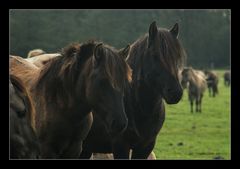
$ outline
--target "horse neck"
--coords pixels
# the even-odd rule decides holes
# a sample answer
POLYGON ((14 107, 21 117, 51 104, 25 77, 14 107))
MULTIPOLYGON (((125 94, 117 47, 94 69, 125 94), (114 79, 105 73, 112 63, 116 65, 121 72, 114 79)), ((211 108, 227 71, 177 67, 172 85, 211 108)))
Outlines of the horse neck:
MULTIPOLYGON (((85 86, 84 82, 86 81, 84 72, 83 71, 84 68, 80 68, 80 70, 79 75, 77 80, 73 80, 75 82, 73 86, 68 84, 72 83, 74 82, 73 81, 63 80, 59 82, 60 89, 59 90, 54 92, 49 96, 50 98, 55 95, 59 95, 56 97, 52 97, 56 99, 51 99, 51 103, 48 102, 47 97, 43 95, 39 95, 39 92, 36 92, 34 88, 31 89, 34 93, 35 104, 36 110, 36 114, 35 118, 36 128, 40 129, 42 127, 43 123, 48 117, 48 115, 52 116, 51 113, 58 114, 64 114, 69 118, 73 119, 73 121, 77 123, 78 122, 89 113, 90 113, 91 109, 89 105, 86 100, 85 90, 85 86), (68 81, 68 83, 63 85, 63 81, 68 81)), ((51 85, 51 87, 54 83, 55 79, 53 79, 49 81, 43 81, 43 84, 45 87, 51 85)), ((83 67, 87 67, 85 66, 83 65, 83 67)))
POLYGON ((143 73, 144 73, 142 69, 144 63, 142 59, 143 59, 144 55, 146 52, 147 45, 146 36, 141 39, 131 45, 131 50, 130 52, 128 61, 127 61, 130 66, 132 70, 132 76, 131 99, 133 103, 134 103, 137 110, 138 111, 133 111, 136 112, 138 116, 139 114, 146 115, 152 115, 155 104, 163 98, 159 95, 156 95, 152 88, 147 85, 143 78, 143 73))
POLYGON ((132 71, 132 79, 133 83, 135 83, 143 78, 142 76, 143 70, 142 71, 143 65, 143 58, 146 52, 147 48, 147 36, 145 35, 137 40, 131 45, 129 55, 127 62, 130 67, 131 67, 132 71))

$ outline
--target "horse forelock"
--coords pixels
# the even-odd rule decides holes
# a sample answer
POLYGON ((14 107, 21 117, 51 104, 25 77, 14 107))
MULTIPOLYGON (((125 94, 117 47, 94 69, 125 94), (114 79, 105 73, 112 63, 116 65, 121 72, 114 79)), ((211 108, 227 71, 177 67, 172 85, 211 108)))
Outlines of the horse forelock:
POLYGON ((37 91, 36 92, 43 95, 48 100, 55 100, 62 103, 63 106, 71 104, 74 91, 76 87, 76 83, 75 83, 77 79, 80 74, 82 66, 89 57, 88 53, 89 46, 92 46, 92 44, 85 44, 73 43, 62 49, 61 54, 63 56, 54 58, 48 62, 45 66, 41 68, 41 71, 35 87, 37 91), (60 97, 66 101, 58 101, 62 99, 58 98, 60 97))
POLYGON ((183 67, 185 63, 186 55, 184 49, 178 39, 173 37, 168 30, 164 29, 159 29, 158 34, 158 38, 160 38, 156 41, 160 44, 156 45, 160 47, 160 52, 159 50, 160 55, 160 59, 162 63, 169 72, 176 77, 178 77, 179 72, 183 67))
POLYGON ((127 83, 130 83, 131 81, 132 73, 131 69, 126 62, 123 57, 119 56, 117 52, 118 52, 117 50, 107 45, 105 47, 105 60, 103 68, 104 68, 104 71, 112 86, 114 88, 121 91, 126 87, 127 83))
MULTIPOLYGON (((139 61, 145 57, 143 56, 148 54, 152 55, 156 54, 160 57, 160 61, 165 68, 177 79, 179 78, 179 72, 182 70, 186 60, 186 53, 179 40, 173 37, 167 29, 161 28, 159 29, 158 30, 158 35, 155 39, 156 43, 155 46, 156 46, 154 51, 153 49, 155 48, 148 48, 148 39, 149 35, 147 34, 146 34, 138 39, 131 45, 130 56, 128 61, 131 66, 135 69, 140 69, 136 67, 135 67, 133 63, 139 62, 138 66, 141 68, 140 63, 145 61, 139 61)), ((149 59, 149 56, 144 58, 149 59)), ((141 73, 136 73, 139 74, 141 73)))

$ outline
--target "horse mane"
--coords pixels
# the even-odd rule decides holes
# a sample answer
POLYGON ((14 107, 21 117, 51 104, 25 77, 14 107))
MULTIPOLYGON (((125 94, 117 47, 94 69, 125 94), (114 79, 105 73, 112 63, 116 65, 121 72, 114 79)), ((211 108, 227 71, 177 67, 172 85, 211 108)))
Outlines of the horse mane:
POLYGON ((132 81, 132 71, 131 69, 124 59, 124 57, 114 56, 115 54, 113 53, 118 53, 118 51, 114 48, 110 46, 106 45, 104 45, 105 49, 105 60, 103 68, 104 68, 104 71, 112 86, 114 88, 122 92, 127 85, 127 84, 132 81))
MULTIPOLYGON (((91 40, 81 44, 77 43, 73 43, 62 49, 61 54, 63 56, 54 58, 48 62, 45 66, 41 68, 41 71, 36 83, 35 89, 37 93, 45 96, 47 102, 49 101, 53 101, 58 105, 70 105, 74 100, 75 91, 76 87, 76 83, 78 79, 80 73, 89 74, 93 65, 92 58, 94 50, 96 46, 99 42, 91 40)), ((117 88, 122 89, 126 82, 127 81, 122 78, 127 76, 130 81, 131 73, 130 68, 128 67, 123 58, 117 56, 113 57, 115 49, 109 46, 104 44, 103 47, 105 54, 105 61, 102 67, 107 77, 113 86, 117 88), (116 73, 117 71, 120 75, 116 73)))
POLYGON ((39 68, 32 63, 18 56, 14 56, 10 55, 10 71, 10 75, 13 75, 19 78, 23 82, 26 87, 26 88, 30 88, 34 80, 38 73, 39 69, 39 68))
POLYGON ((91 57, 94 48, 96 43, 92 41, 84 44, 73 43, 63 48, 61 52, 62 57, 56 57, 52 59, 43 67, 41 69, 38 79, 37 79, 34 87, 36 91, 36 93, 40 94, 46 98, 46 102, 50 101, 60 106, 67 105, 71 104, 72 98, 75 95, 74 90, 78 75, 81 70, 83 66, 82 66, 89 57, 91 57))
MULTIPOLYGON (((185 63, 186 59, 186 53, 179 40, 174 38, 169 31, 169 30, 162 28, 158 28, 158 33, 159 41, 157 42, 161 42, 158 45, 160 49, 160 59, 164 66, 172 73, 177 77, 178 75, 178 69, 182 69, 185 63)), ((148 37, 149 37, 148 33, 147 33, 134 42, 131 46, 130 56, 129 61, 130 65, 134 65, 131 63, 137 63, 135 59, 140 60, 143 58, 131 58, 131 55, 136 56, 143 57, 148 49, 148 37)), ((149 52, 153 52, 155 51, 151 51, 149 52)))
POLYGON ((33 108, 32 99, 23 83, 18 77, 14 75, 10 75, 10 78, 11 82, 16 90, 20 93, 20 96, 24 101, 26 109, 26 114, 28 121, 34 130, 35 130, 35 125, 34 121, 35 117, 35 111, 34 111, 35 109, 33 108))

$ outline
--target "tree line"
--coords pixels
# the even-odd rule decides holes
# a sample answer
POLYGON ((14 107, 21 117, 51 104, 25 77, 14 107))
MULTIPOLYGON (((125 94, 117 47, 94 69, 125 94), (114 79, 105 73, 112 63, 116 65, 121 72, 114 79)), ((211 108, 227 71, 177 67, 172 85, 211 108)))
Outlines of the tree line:
POLYGON ((132 43, 138 38, 148 32, 149 25, 156 20, 158 27, 171 28, 177 21, 180 26, 180 31, 179 38, 182 42, 187 54, 187 65, 202 68, 207 68, 211 67, 218 68, 229 68, 230 62, 230 39, 231 11, 226 9, 220 10, 170 10, 157 10, 9 10, 10 42, 10 54, 26 57, 30 49, 40 48, 49 53, 58 52, 65 46, 73 42, 84 42, 90 39, 95 39, 101 41, 117 48, 121 48, 132 43))

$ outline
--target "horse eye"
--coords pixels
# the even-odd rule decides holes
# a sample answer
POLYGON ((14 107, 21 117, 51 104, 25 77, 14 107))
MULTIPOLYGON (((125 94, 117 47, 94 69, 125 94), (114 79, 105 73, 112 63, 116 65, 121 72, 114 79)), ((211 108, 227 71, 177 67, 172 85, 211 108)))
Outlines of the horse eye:
POLYGON ((44 66, 45 64, 49 62, 47 61, 43 61, 44 62, 42 62, 44 66))

